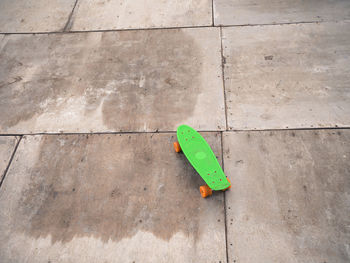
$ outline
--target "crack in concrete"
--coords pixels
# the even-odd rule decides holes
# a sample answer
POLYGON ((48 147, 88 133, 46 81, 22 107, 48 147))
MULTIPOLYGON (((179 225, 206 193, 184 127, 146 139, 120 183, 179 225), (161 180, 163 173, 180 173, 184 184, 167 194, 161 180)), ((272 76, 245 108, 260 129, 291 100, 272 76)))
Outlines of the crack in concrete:
POLYGON ((20 142, 23 136, 19 136, 18 142, 17 142, 13 151, 11 155, 10 159, 6 168, 1 178, 0 183, 0 189, 1 191, 1 187, 4 181, 8 171, 11 165, 12 161, 14 157, 20 142))
POLYGON ((221 66, 222 74, 223 88, 224 98, 225 116, 225 125, 226 125, 225 129, 228 130, 227 110, 226 96, 225 81, 225 72, 224 68, 225 66, 226 60, 223 54, 223 44, 222 27, 220 27, 220 34, 221 52, 221 62, 222 60, 221 66))
POLYGON ((75 1, 75 2, 72 10, 65 25, 63 29, 63 32, 66 32, 70 30, 72 26, 73 20, 72 18, 77 4, 78 2, 78 0, 75 1))

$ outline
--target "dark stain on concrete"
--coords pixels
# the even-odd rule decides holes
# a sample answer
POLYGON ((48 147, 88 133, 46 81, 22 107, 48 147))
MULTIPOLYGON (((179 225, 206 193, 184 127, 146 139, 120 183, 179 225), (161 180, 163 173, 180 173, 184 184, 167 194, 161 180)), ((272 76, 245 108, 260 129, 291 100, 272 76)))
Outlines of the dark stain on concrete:
MULTIPOLYGON (((119 128, 126 131, 129 126, 142 128, 145 123, 156 129, 184 119, 193 111, 199 91, 199 79, 201 70, 198 50, 192 38, 185 34, 180 29, 166 34, 161 31, 156 31, 151 34, 147 34, 143 31, 137 32, 127 32, 120 36, 123 43, 132 43, 131 47, 121 48, 117 46, 111 49, 102 49, 108 53, 102 56, 107 57, 123 58, 128 61, 120 63, 120 70, 116 73, 116 79, 120 79, 123 83, 116 83, 114 92, 104 100, 103 107, 104 123, 111 128, 119 128)), ((105 35, 102 42, 111 47, 116 40, 115 35, 105 35)))
MULTIPOLYGON (((116 241, 135 235, 139 230, 150 232, 159 238, 169 240, 175 233, 180 232, 197 240, 200 235, 199 222, 201 217, 206 216, 201 213, 201 208, 209 202, 215 202, 217 206, 223 205, 222 200, 214 197, 205 201, 201 198, 198 187, 204 183, 201 178, 194 170, 183 155, 174 153, 172 146, 173 138, 168 134, 160 134, 153 137, 149 134, 140 134, 127 136, 82 136, 45 136, 41 142, 40 154, 36 164, 29 170, 30 176, 30 184, 22 190, 18 223, 21 232, 36 238, 51 236, 53 242, 69 242, 73 237, 92 236, 106 242, 110 239, 116 241)), ((220 153, 220 136, 208 136, 208 141, 213 146, 215 152, 220 153)))
POLYGON ((77 99, 83 99, 83 111, 86 117, 102 107, 103 119, 104 124, 112 130, 144 130, 145 126, 154 130, 180 122, 190 115, 195 107, 200 88, 200 78, 202 67, 201 55, 198 47, 193 38, 180 28, 175 30, 152 30, 96 33, 74 34, 61 34, 14 36, 5 36, 3 48, 0 53, 0 110, 5 118, 0 118, 0 126, 5 129, 47 112, 57 114, 69 105, 74 104, 77 99))

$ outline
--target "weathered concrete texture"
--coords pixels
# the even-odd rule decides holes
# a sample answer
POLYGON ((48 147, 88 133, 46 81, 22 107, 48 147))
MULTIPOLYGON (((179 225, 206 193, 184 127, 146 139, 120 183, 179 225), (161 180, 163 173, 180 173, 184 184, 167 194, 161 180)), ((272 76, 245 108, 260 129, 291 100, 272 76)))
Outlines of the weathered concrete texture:
POLYGON ((117 0, 79 0, 73 15, 72 26, 72 30, 82 31, 87 30, 112 29, 147 28, 173 27, 196 26, 212 25, 212 4, 211 0, 180 0, 176 1, 158 0, 135 0, 131 1, 117 0))
POLYGON ((256 27, 223 28, 223 35, 224 55, 226 59, 225 72, 225 82, 227 103, 228 125, 230 129, 300 128, 309 127, 350 127, 350 22, 335 23, 260 26, 256 27))
POLYGON ((42 32, 63 31, 66 24, 75 4, 75 0, 4 0, 0 0, 0 32, 4 33, 23 32, 42 32))
POLYGON ((11 156, 12 155, 14 150, 17 143, 18 138, 16 137, 10 136, 12 137, 0 137, 0 183, 7 167, 9 163, 11 156))
POLYGON ((225 172, 231 179, 233 186, 226 194, 227 228, 229 262, 287 262, 304 263, 329 262, 345 263, 350 261, 350 252, 349 248, 350 234, 349 224, 350 220, 350 130, 311 130, 303 131, 228 132, 223 135, 225 172))
POLYGON ((179 124, 186 123, 199 130, 219 130, 225 128, 224 99, 222 81, 219 28, 205 28, 199 29, 148 30, 136 31, 35 35, 8 35, 2 40, 0 56, 0 110, 3 114, 0 120, 0 129, 2 133, 67 132, 114 131, 136 131, 175 130, 179 124))
POLYGON ((350 19, 350 1, 346 0, 310 0, 304 1, 300 0, 296 1, 290 0, 261 0, 257 1, 253 0, 214 0, 214 21, 215 25, 236 25, 259 24, 291 23, 296 22, 338 21, 350 19))
MULTIPOLYGON (((0 191, 0 253, 2 262, 121 262, 154 262, 226 262, 223 192, 215 192, 213 196, 204 200, 199 193, 199 188, 204 182, 188 162, 184 155, 175 153, 172 144, 176 137, 175 133, 116 135, 53 135, 24 137, 19 146, 12 164, 0 191)), ((221 160, 221 133, 204 133, 203 135, 212 146, 214 151, 221 160)))

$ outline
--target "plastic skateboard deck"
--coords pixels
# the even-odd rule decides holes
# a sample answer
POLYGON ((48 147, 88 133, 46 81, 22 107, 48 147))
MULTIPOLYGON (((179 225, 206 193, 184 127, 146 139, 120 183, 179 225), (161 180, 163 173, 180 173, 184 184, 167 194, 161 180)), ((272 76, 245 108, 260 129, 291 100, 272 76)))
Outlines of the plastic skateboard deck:
POLYGON ((223 190, 228 188, 231 184, 227 179, 216 157, 208 143, 205 140, 197 131, 190 127, 186 125, 180 125, 177 130, 177 137, 182 151, 188 160, 191 164, 212 190, 223 190))

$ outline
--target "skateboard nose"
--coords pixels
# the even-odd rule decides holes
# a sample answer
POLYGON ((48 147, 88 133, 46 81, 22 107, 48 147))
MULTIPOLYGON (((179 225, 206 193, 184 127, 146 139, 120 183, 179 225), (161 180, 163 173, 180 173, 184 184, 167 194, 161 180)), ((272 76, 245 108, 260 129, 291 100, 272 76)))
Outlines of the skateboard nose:
POLYGON ((199 153, 198 151, 195 155, 196 158, 200 160, 205 158, 206 157, 206 153, 201 151, 199 153))

